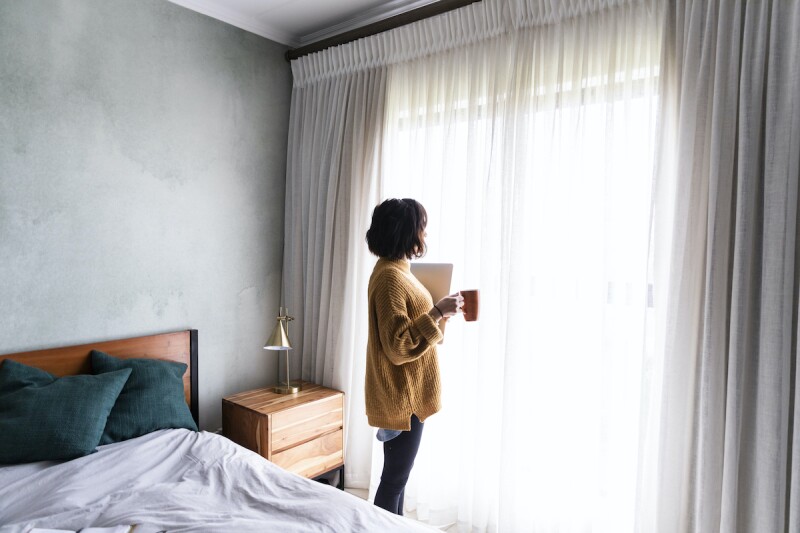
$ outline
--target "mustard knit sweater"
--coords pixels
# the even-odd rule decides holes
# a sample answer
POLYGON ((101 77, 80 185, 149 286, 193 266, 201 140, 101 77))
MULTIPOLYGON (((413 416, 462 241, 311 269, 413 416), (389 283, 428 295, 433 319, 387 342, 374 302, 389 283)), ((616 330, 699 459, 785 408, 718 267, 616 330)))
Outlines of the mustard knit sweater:
POLYGON ((408 261, 381 259, 376 263, 368 285, 369 330, 368 335, 365 390, 366 408, 369 424, 374 427, 399 430, 410 430, 410 418, 414 413, 421 421, 440 410, 440 377, 436 346, 443 336, 434 319, 427 314, 433 305, 431 295, 411 273, 408 261))

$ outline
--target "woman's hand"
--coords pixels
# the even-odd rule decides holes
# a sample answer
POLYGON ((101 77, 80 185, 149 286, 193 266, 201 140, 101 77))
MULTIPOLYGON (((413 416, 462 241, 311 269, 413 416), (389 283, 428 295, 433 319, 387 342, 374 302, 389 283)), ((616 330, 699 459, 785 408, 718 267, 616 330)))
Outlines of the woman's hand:
POLYGON ((450 317, 460 312, 463 305, 464 300, 459 291, 447 296, 438 301, 428 313, 432 318, 438 322, 440 319, 450 317))

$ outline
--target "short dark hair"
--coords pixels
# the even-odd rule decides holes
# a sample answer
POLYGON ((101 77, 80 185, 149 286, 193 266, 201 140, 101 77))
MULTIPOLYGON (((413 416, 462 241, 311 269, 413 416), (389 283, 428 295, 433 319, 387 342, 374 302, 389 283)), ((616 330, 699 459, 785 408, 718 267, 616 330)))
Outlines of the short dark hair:
POLYGON ((370 251, 377 256, 388 259, 409 259, 422 257, 426 253, 425 234, 425 229, 427 225, 427 213, 424 207, 415 200, 407 198, 403 199, 387 199, 374 208, 371 225, 366 234, 366 241, 370 251))

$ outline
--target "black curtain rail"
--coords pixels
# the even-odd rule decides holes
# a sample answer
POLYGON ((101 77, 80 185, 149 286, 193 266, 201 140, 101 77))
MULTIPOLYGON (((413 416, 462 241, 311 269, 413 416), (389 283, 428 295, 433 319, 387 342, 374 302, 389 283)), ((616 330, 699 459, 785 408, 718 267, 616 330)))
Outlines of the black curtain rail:
POLYGON ((286 56, 288 61, 332 47, 340 45, 396 28, 475 3, 481 0, 440 0, 413 10, 379 21, 303 46, 287 51, 286 56))

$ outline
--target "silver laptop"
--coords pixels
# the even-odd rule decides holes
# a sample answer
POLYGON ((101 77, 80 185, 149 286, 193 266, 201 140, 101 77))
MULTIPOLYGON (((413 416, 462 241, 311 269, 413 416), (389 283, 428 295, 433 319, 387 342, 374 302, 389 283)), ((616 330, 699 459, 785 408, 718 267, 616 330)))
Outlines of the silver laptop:
MULTIPOLYGON (((453 267, 453 263, 423 263, 411 262, 410 265, 411 272, 431 294, 434 304, 442 298, 450 294, 450 290, 453 267)), ((444 333, 444 331, 447 320, 439 320, 439 329, 444 333)))

